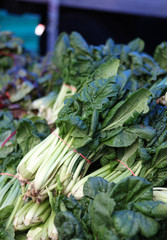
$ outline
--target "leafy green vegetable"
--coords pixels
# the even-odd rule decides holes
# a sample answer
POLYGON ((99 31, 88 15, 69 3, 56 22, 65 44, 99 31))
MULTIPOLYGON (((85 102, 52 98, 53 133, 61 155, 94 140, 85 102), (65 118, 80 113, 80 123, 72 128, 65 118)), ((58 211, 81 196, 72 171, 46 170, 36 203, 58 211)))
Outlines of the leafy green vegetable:
POLYGON ((113 215, 113 223, 116 230, 120 235, 129 238, 134 237, 140 231, 142 235, 148 238, 153 236, 158 232, 159 226, 158 222, 155 220, 146 216, 145 216, 139 212, 136 212, 138 213, 128 210, 123 210, 119 211, 115 211, 113 215))
POLYGON ((18 124, 17 126, 17 130, 16 139, 22 151, 23 155, 24 155, 31 149, 43 140, 47 136, 49 132, 48 129, 49 129, 48 126, 45 121, 41 121, 37 120, 35 123, 35 124, 29 119, 21 119, 18 124))
POLYGON ((67 212, 62 212, 57 216, 56 216, 55 220, 55 224, 60 234, 59 233, 59 238, 60 240, 64 239, 66 240, 70 238, 71 239, 75 237, 75 238, 79 237, 79 238, 83 239, 83 234, 82 229, 79 223, 71 213, 67 212), (58 221, 57 219, 58 217, 58 221))
POLYGON ((90 211, 91 219, 91 227, 93 232, 98 232, 97 228, 98 224, 100 226, 105 225, 105 226, 110 228, 110 227, 112 224, 112 216, 116 203, 113 198, 109 198, 107 193, 99 192, 101 193, 97 194, 91 206, 91 213, 90 211))
POLYGON ((8 229, 6 229, 6 220, 5 222, 3 218, 3 221, 1 218, 0 223, 0 239, 7 240, 15 240, 15 231, 13 225, 10 225, 8 229))
POLYGON ((85 40, 80 34, 76 32, 72 32, 69 36, 65 33, 61 33, 56 43, 54 52, 52 60, 55 64, 59 70, 62 78, 67 84, 74 86, 79 86, 81 82, 99 66, 103 61, 103 57, 101 49, 96 49, 98 51, 95 51, 94 47, 93 49, 89 46, 85 40), (96 53, 98 52, 99 54, 96 53))
MULTIPOLYGON (((77 201, 74 205, 74 198, 71 196, 68 200, 64 199, 60 196, 58 197, 59 203, 57 206, 61 206, 56 210, 57 214, 55 220, 55 224, 58 229, 60 239, 66 239, 74 236, 80 239, 90 239, 82 235, 86 225, 87 233, 91 233, 92 239, 97 239, 103 240, 105 235, 107 239, 115 240, 132 239, 153 239, 161 233, 161 229, 166 220, 167 204, 159 201, 153 201, 153 185, 144 179, 137 177, 128 177, 121 181, 117 184, 113 183, 109 183, 103 179, 98 177, 90 177, 84 186, 84 196, 78 203, 80 207, 80 211, 76 211, 77 201), (60 225, 61 219, 64 223, 64 229, 60 225), (86 218, 88 222, 84 222, 86 218), (66 221, 71 221, 70 224, 66 221)), ((57 201, 55 197, 55 202, 57 201)))
POLYGON ((125 125, 129 125, 133 123, 136 119, 140 113, 145 113, 149 111, 149 108, 147 104, 149 96, 151 95, 150 91, 147 89, 140 89, 134 93, 129 95, 126 99, 125 101, 120 102, 111 110, 103 123, 103 131, 108 130, 121 126, 125 125))
POLYGON ((167 63, 166 65, 167 57, 167 42, 162 42, 161 44, 156 47, 154 54, 154 59, 159 63, 160 67, 166 71, 167 71, 167 63))

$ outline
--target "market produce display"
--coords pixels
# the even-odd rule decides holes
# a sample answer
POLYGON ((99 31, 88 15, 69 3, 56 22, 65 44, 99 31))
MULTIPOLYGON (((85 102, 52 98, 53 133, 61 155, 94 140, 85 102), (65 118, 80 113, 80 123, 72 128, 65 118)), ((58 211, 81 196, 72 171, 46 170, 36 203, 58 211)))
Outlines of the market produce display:
POLYGON ((0 32, 0 76, 2 80, 0 84, 0 207, 0 239, 9 240, 15 239, 20 240, 26 239, 33 240, 57 239, 64 240, 136 240, 153 239, 166 240, 167 210, 166 186, 167 182, 167 59, 167 43, 164 42, 157 46, 152 57, 144 52, 144 41, 138 38, 127 44, 116 44, 111 38, 99 46, 89 45, 79 33, 73 31, 71 34, 61 33, 55 45, 54 52, 42 57, 36 56, 25 49, 22 41, 9 32, 0 32))

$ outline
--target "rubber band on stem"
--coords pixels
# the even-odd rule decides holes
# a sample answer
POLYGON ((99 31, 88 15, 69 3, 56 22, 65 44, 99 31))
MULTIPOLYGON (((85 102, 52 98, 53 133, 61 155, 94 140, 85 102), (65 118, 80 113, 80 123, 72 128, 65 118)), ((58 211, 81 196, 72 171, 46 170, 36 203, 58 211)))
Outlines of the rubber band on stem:
POLYGON ((78 91, 77 90, 76 88, 69 85, 65 83, 62 84, 66 86, 69 88, 74 91, 78 91))
POLYGON ((115 160, 119 162, 126 167, 132 174, 132 175, 136 177, 136 176, 132 170, 125 164, 120 160, 118 159, 115 160))
MULTIPOLYGON (((21 181, 18 176, 7 173, 0 173, 0 175, 5 175, 17 178, 20 182, 22 184, 23 183, 22 179, 21 181)), ((25 181, 23 182, 26 182, 27 184, 31 184, 29 182, 25 181)))
POLYGON ((90 160, 89 160, 84 156, 76 150, 71 147, 68 143, 57 134, 55 132, 51 132, 56 136, 70 148, 72 148, 72 150, 78 154, 83 158, 90 164, 91 164, 90 160))

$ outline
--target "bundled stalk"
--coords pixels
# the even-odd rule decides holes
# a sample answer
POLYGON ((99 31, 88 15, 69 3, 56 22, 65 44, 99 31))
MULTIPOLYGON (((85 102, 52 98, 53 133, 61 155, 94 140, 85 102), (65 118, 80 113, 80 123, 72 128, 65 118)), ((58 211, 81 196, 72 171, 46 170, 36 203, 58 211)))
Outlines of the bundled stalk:
POLYGON ((38 116, 40 116, 46 119, 48 123, 49 124, 50 124, 54 123, 58 116, 58 114, 62 108, 63 108, 65 99, 72 96, 76 91, 77 90, 73 87, 69 86, 65 84, 62 84, 62 86, 58 94, 55 93, 57 92, 52 92, 45 96, 36 100, 32 103, 32 109, 38 109, 38 116))
POLYGON ((32 102, 32 104, 31 108, 34 109, 38 109, 38 116, 40 116, 44 118, 49 122, 49 121, 52 117, 52 108, 54 104, 55 100, 57 96, 56 92, 50 92, 49 94, 43 97, 39 98, 32 102))
MULTIPOLYGON (((82 198, 83 194, 83 187, 86 181, 91 177, 100 177, 104 179, 109 182, 112 182, 117 183, 124 179, 125 178, 133 175, 137 176, 140 174, 142 167, 142 162, 140 161, 135 162, 134 160, 135 160, 137 153, 138 148, 138 144, 135 142, 133 145, 127 148, 122 158, 121 159, 121 163, 118 161, 114 159, 110 162, 97 170, 89 174, 76 183, 69 194, 67 195, 70 196, 71 194, 77 199, 78 199, 82 198), (130 165, 130 168, 126 165, 126 163, 130 165), (131 166, 129 163, 130 162, 131 162, 131 166)), ((110 159, 111 155, 109 155, 110 159)))
POLYGON ((62 185, 63 191, 66 195, 71 191, 73 187, 86 173, 89 167, 89 163, 85 160, 94 161, 103 155, 105 150, 105 146, 116 147, 125 147, 129 146, 137 140, 144 132, 146 140, 152 139, 154 135, 154 131, 148 127, 142 128, 137 122, 139 116, 149 111, 148 103, 151 93, 148 89, 140 89, 134 93, 127 95, 126 88, 130 74, 128 70, 117 74, 119 63, 118 59, 112 61, 101 65, 86 81, 79 92, 67 100, 63 108, 60 112, 57 121, 58 128, 42 142, 27 154, 20 163, 17 169, 19 175, 21 179, 34 179, 28 187, 25 197, 30 197, 38 199, 37 202, 41 202, 40 196, 47 192, 45 191, 49 186, 49 189, 57 188, 57 179, 59 179, 62 185), (126 142, 126 138, 130 136, 130 141, 126 142), (74 152, 73 146, 78 150, 74 152), (126 99, 122 100, 123 96, 126 99))
POLYGON ((27 202, 23 207, 18 210, 14 218, 13 224, 15 229, 18 230, 26 230, 33 226, 39 225, 40 223, 44 223, 48 217, 51 211, 50 207, 49 209, 49 203, 47 199, 46 201, 45 201, 39 205, 40 204, 35 203, 32 201, 27 202))
POLYGON ((54 221, 56 214, 54 211, 52 211, 50 217, 48 219, 48 236, 49 238, 54 240, 58 240, 58 231, 54 223, 54 221))
POLYGON ((47 230, 48 222, 46 221, 45 223, 38 225, 40 226, 34 227, 33 227, 28 231, 27 236, 27 240, 49 240, 49 238, 47 234, 47 230))
POLYGON ((166 202, 167 204, 167 188, 163 187, 156 187, 154 188, 153 189, 153 196, 155 201, 159 201, 166 202))
POLYGON ((37 226, 33 227, 31 227, 27 234, 27 239, 30 240, 48 240, 46 239, 58 240, 58 232, 54 224, 55 212, 52 211, 50 215, 45 222, 37 226))
MULTIPOLYGON (((17 169, 19 176, 21 180, 28 179, 26 180, 34 179, 29 186, 27 191, 26 196, 37 197, 42 191, 46 189, 49 183, 55 178, 57 179, 56 175, 59 170, 59 177, 63 185, 64 191, 68 187, 65 193, 68 193, 79 178, 81 178, 83 172, 86 173, 83 169, 87 169, 89 163, 79 155, 78 151, 75 151, 69 147, 75 145, 75 137, 70 136, 72 131, 73 131, 74 127, 69 128, 69 132, 63 140, 59 136, 60 132, 58 128, 43 141, 24 156, 17 169)), ((119 63, 117 60, 113 60, 113 61, 106 64, 102 68, 104 76, 111 77, 116 75, 118 69, 119 63), (107 75, 105 70, 109 70, 107 75)), ((101 147, 99 147, 93 152, 90 150, 87 151, 86 159, 87 158, 91 159, 101 147)), ((113 80, 107 80, 106 78, 104 87, 107 83, 114 87, 113 80)), ((93 77, 98 79, 102 77, 99 73, 99 69, 93 77)), ((101 93, 100 87, 104 84, 99 80, 100 85, 98 89, 101 93)), ((108 94, 111 95, 111 99, 113 94, 108 94)), ((115 88, 118 89, 118 87, 115 88)), ((117 93, 114 94, 117 95, 117 93)))
POLYGON ((21 187, 19 182, 18 179, 14 178, 13 178, 9 180, 9 177, 5 175, 4 175, 0 177, 0 210, 1 210, 7 206, 14 206, 16 202, 18 197, 21 193, 21 187))

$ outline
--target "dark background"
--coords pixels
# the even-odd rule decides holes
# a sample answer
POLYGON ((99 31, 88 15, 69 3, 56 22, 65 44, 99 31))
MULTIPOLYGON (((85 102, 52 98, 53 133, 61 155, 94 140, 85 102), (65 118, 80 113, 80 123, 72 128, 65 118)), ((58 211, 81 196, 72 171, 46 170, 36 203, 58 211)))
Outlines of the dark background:
MULTIPOLYGON (((142 38, 145 42, 145 52, 153 54, 155 47, 163 41, 167 41, 167 19, 163 18, 160 18, 141 16, 124 14, 118 13, 86 10, 74 8, 60 7, 59 18, 59 33, 63 31, 69 33, 72 31, 77 31, 82 34, 88 43, 96 45, 105 43, 106 39, 111 37, 116 43, 127 43, 137 37, 142 38)), ((0 0, 0 8, 8 10, 10 13, 14 13, 21 14, 26 12, 33 13, 37 13, 41 15, 41 23, 48 25, 47 24, 47 4, 39 4, 23 2, 8 0, 0 0)), ((41 37, 40 44, 40 53, 45 55, 46 51, 46 41, 47 35, 46 31, 41 37)))

